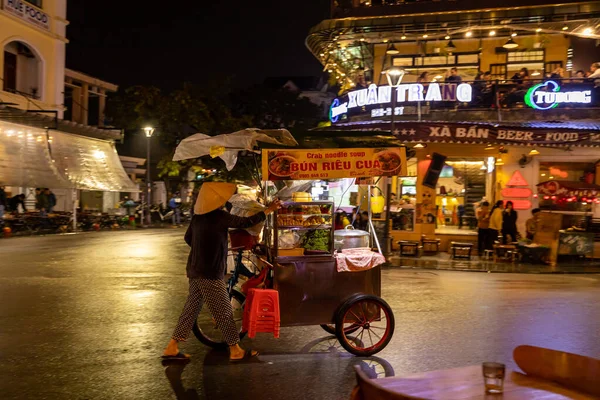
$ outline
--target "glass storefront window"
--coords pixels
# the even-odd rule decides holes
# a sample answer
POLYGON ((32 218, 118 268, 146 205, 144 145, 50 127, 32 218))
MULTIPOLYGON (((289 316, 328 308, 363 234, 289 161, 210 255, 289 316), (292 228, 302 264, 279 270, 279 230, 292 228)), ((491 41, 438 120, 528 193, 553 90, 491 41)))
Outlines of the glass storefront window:
MULTIPOLYGON (((587 184, 593 184, 595 181, 595 167, 594 163, 564 163, 540 162, 539 175, 539 182, 542 183, 549 181, 560 181, 562 186, 576 189, 580 183, 587 184)), ((581 214, 591 213, 595 204, 595 199, 586 197, 586 195, 577 195, 577 190, 561 196, 539 196, 539 207, 543 210, 549 210, 566 212, 574 216, 580 216, 577 220, 581 219, 581 214)), ((573 217, 569 217, 569 223, 572 223, 573 217)), ((572 224, 578 226, 579 222, 572 224)))
POLYGON ((472 159, 449 159, 446 163, 440 175, 436 189, 436 233, 458 234, 475 233, 477 229, 476 208, 486 195, 488 172, 484 160, 472 159))

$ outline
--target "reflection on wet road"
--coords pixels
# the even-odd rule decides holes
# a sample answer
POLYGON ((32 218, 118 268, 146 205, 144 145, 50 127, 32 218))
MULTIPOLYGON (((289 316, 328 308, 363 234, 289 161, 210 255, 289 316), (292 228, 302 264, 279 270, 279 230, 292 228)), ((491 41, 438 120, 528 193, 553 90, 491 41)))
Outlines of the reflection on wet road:
POLYGON ((347 399, 354 384, 353 367, 358 364, 374 378, 471 364, 498 359, 512 366, 511 349, 520 344, 532 344, 600 357, 600 277, 593 275, 530 275, 388 270, 383 272, 383 295, 394 311, 396 322, 394 338, 383 352, 368 358, 356 358, 344 351, 335 339, 317 326, 282 328, 280 340, 264 334, 242 343, 262 351, 258 359, 230 365, 225 354, 208 350, 193 337, 183 346, 194 358, 188 365, 162 365, 159 355, 171 333, 186 296, 185 266, 187 247, 182 240, 183 231, 113 232, 0 240, 0 399, 216 399, 225 398, 248 399, 347 399))

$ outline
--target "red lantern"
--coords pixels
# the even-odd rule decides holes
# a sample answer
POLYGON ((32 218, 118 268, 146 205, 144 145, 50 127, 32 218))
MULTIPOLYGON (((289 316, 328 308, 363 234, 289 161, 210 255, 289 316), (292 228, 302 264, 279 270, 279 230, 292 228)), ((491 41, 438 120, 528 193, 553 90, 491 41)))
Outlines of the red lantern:
POLYGON ((538 198, 538 194, 534 194, 533 196, 534 198, 538 198))
POLYGON ((551 198, 552 200, 556 200, 556 196, 552 196, 551 198))
POLYGON ((544 196, 544 200, 546 200, 550 199, 550 196, 544 196))

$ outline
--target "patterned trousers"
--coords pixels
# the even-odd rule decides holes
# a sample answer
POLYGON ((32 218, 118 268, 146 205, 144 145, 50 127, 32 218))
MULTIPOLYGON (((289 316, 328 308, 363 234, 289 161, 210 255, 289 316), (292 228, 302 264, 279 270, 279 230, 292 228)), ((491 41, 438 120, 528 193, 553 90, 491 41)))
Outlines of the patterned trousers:
POLYGON ((234 345, 240 342, 239 334, 234 320, 233 311, 226 284, 223 280, 215 280, 200 278, 196 279, 189 279, 189 294, 183 310, 173 334, 171 338, 179 342, 184 341, 188 338, 194 323, 198 317, 204 302, 207 304, 211 314, 215 320, 217 327, 221 332, 228 345, 234 345))

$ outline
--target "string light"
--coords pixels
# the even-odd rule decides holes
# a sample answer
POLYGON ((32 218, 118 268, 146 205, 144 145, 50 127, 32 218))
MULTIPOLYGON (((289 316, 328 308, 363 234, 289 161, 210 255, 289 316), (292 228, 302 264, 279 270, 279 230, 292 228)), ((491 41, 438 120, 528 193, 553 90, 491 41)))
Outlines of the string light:
POLYGON ((465 34, 466 37, 472 37, 472 31, 467 31, 465 34))
POLYGON ((496 31, 494 30, 492 30, 489 32, 489 36, 494 36, 496 35, 496 31))
POLYGON ((593 30, 592 28, 588 27, 584 29, 582 33, 583 35, 588 36, 592 35, 594 31, 593 30))

